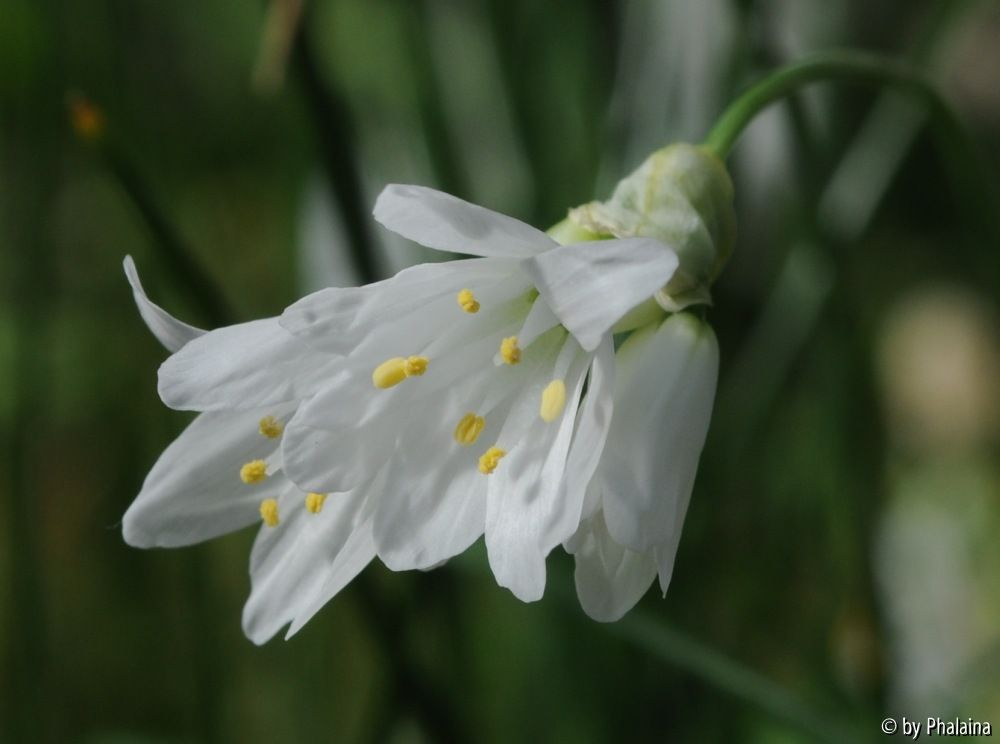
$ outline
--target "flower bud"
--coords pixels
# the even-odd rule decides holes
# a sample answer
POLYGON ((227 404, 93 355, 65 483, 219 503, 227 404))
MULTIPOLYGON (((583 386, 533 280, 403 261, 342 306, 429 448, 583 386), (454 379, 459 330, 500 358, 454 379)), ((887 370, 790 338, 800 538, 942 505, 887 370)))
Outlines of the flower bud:
POLYGON ((638 236, 658 239, 677 252, 680 261, 679 269, 672 279, 655 297, 666 310, 675 311, 689 305, 710 303, 709 285, 716 279, 732 251, 735 238, 735 213, 733 207, 733 185, 724 164, 713 154, 701 147, 683 143, 675 143, 655 152, 634 172, 619 183, 609 201, 588 203, 571 211, 570 220, 593 233, 617 238, 638 236))

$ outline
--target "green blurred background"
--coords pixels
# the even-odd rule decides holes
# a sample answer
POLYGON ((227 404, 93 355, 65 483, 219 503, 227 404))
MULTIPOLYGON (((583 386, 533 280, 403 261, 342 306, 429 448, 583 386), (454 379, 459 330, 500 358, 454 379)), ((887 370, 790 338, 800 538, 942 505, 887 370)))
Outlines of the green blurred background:
POLYGON ((1000 152, 1000 5, 962 0, 309 0, 175 0, 0 0, 0 740, 6 742, 871 741, 884 715, 971 717, 1000 725, 1000 349, 996 301, 1000 287, 1000 208, 974 178, 995 182, 1000 152), (605 627, 587 619, 572 599, 572 562, 559 550, 551 556, 548 596, 527 606, 493 584, 481 545, 437 572, 396 575, 374 564, 291 640, 254 647, 239 630, 253 530, 182 551, 136 551, 122 543, 119 520, 158 454, 187 422, 156 399, 156 367, 166 354, 142 326, 120 267, 124 254, 133 254, 152 297, 184 319, 205 326, 275 314, 307 290, 367 281, 429 258, 420 248, 394 240, 366 217, 375 195, 389 181, 430 184, 545 228, 576 204, 602 197, 653 149, 674 139, 699 140, 732 95, 775 65, 832 45, 878 51, 923 69, 955 108, 979 149, 972 163, 943 158, 919 108, 893 94, 821 85, 762 116, 747 132, 731 161, 741 228, 736 254, 714 293, 723 364, 716 410, 668 596, 652 591, 625 621, 605 627), (83 106, 81 94, 101 108, 107 129, 98 143, 74 136, 66 112, 83 106))

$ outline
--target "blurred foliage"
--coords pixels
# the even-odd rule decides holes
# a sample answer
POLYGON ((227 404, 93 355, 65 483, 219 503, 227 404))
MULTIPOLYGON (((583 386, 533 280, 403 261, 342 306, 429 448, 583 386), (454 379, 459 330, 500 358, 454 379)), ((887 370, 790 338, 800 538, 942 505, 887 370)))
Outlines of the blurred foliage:
POLYGON ((307 0, 299 17, 295 0, 171 2, 143 0, 2 0, 0 44, 0 407, 3 518, 0 533, 0 740, 17 742, 410 741, 792 741, 874 739, 885 714, 970 716, 1000 725, 1000 636, 997 307, 1000 247, 964 207, 979 198, 951 180, 918 111, 888 95, 820 85, 753 124, 732 160, 742 236, 710 312, 724 351, 717 408, 668 596, 647 596, 631 618, 609 628, 587 620, 571 598, 571 561, 552 555, 548 597, 528 607, 494 585, 479 548, 433 573, 396 575, 375 564, 291 640, 254 648, 239 631, 250 533, 178 552, 136 552, 123 544, 118 524, 150 465, 186 422, 157 401, 154 370, 165 354, 142 327, 120 268, 124 254, 134 254, 152 297, 196 325, 279 313, 324 266, 332 282, 361 281, 428 258, 421 249, 396 242, 358 213, 388 181, 432 184, 545 227, 569 207, 603 195, 651 149, 676 137, 700 138, 727 99, 768 68, 813 49, 849 45, 909 60, 933 78, 967 124, 994 180, 1000 155, 1000 14, 995 3, 954 0, 585 0, 307 0), (942 288, 966 300, 943 338, 914 320, 913 344, 893 342, 908 296, 942 288), (83 93, 104 110, 107 129, 99 144, 79 141, 66 120, 67 95, 83 93), (921 382, 943 340, 971 329, 983 354, 921 382), (980 391, 971 410, 993 412, 963 430, 956 406, 908 410, 951 384, 980 391), (936 415, 947 435, 915 448, 912 426, 933 428, 936 415))

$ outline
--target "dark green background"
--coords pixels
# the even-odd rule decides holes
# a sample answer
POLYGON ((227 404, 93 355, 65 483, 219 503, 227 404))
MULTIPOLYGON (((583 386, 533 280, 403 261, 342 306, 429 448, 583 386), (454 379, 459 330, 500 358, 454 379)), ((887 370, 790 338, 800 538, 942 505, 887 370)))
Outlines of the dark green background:
POLYGON ((976 184, 983 175, 995 186, 1000 144, 1000 15, 996 3, 953 0, 672 0, 309 0, 283 84, 254 85, 268 7, 248 0, 0 0, 0 740, 13 742, 724 741, 774 742, 874 740, 880 719, 911 703, 908 715, 970 716, 1000 724, 1000 602, 998 429, 997 292, 1000 283, 999 205, 976 184), (868 90, 820 85, 754 124, 732 158, 741 236, 710 313, 723 353, 717 404, 669 595, 650 594, 625 622, 606 627, 587 620, 572 598, 571 560, 553 553, 546 599, 526 606, 493 584, 481 545, 439 572, 396 575, 374 564, 291 640, 254 647, 239 630, 252 530, 182 551, 140 552, 123 544, 118 523, 151 464, 187 421, 157 401, 155 369, 165 355, 140 322, 120 267, 124 254, 133 254, 152 297, 198 326, 271 315, 323 282, 355 283, 428 258, 418 247, 394 244, 365 214, 384 183, 431 184, 546 228, 579 203, 602 197, 652 149, 675 138, 698 140, 730 97, 776 64, 831 45, 878 51, 926 71, 965 122, 980 156, 951 169, 916 109, 868 90), (895 389, 926 369, 943 331, 919 325, 942 314, 933 303, 903 350, 886 342, 889 317, 904 323, 916 296, 958 306, 957 329, 973 328, 985 361, 958 366, 920 390, 977 390, 969 425, 945 404, 940 437, 924 416, 897 411, 895 389), (906 522, 916 504, 927 512, 926 555, 967 556, 936 573, 882 551, 893 525, 906 522), (962 666, 945 694, 903 698, 913 649, 934 649, 962 666), (76 140, 65 116, 70 93, 85 93, 106 112, 107 134, 97 146, 76 140), (896 575, 906 575, 917 607, 942 607, 961 578, 960 603, 940 621, 901 611, 896 575), (354 240, 328 240, 309 226, 333 217, 354 240), (336 269, 328 275, 307 269, 319 260, 336 269))

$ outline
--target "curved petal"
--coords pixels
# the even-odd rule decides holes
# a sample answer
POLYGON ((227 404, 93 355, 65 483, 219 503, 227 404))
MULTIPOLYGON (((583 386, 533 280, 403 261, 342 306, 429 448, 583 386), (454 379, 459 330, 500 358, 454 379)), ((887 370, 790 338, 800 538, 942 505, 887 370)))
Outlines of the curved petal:
POLYGON ((126 256, 123 265, 126 277, 132 289, 134 299, 140 314, 150 331, 168 351, 175 352, 192 340, 207 332, 187 324, 175 318, 156 304, 149 300, 141 284, 135 264, 131 256, 126 256))
MULTIPOLYGON (((455 293, 464 288, 479 290, 481 285, 496 285, 516 272, 517 262, 498 259, 470 259, 423 264, 405 269, 389 279, 361 287, 328 288, 306 296, 285 310, 280 320, 282 326, 317 350, 340 355, 349 354, 378 324, 396 322, 421 309, 433 300, 444 297, 455 322, 465 319, 455 299, 455 293)), ((488 298, 479 298, 486 301, 482 310, 488 312, 490 307, 488 298)), ((520 281, 516 291, 520 291, 520 281)))
POLYGON ((668 246, 647 237, 599 241, 556 247, 523 263, 525 270, 542 296, 562 323, 577 339, 585 350, 593 350, 607 331, 630 310, 651 297, 669 281, 678 267, 678 257, 668 246))
POLYGON ((657 329, 651 328, 633 335, 619 350, 614 415, 600 470, 603 486, 604 513, 609 533, 616 542, 639 552, 646 552, 670 540, 678 539, 710 420, 718 372, 718 348, 714 333, 707 324, 686 313, 671 316, 657 329))
POLYGON ((268 318, 214 330, 191 341, 165 361, 159 369, 159 394, 166 405, 179 410, 240 410, 265 406, 308 397, 329 377, 331 367, 337 363, 337 358, 316 353, 300 340, 281 327, 277 318, 268 318))
POLYGON ((378 198, 374 210, 375 219, 390 230, 427 247, 457 253, 505 258, 527 258, 553 247, 557 244, 543 232, 518 220, 470 203, 445 193, 421 186, 391 184, 384 189, 378 198))
MULTIPOLYGON (((503 434, 499 438, 500 446, 510 452, 490 478, 487 495, 486 542, 490 565, 499 585, 507 587, 522 601, 535 601, 543 596, 546 578, 545 559, 553 547, 575 532, 584 493, 575 504, 564 503, 562 483, 584 378, 586 357, 581 354, 565 375, 566 397, 563 412, 558 420, 547 423, 538 415, 541 392, 551 378, 543 378, 527 392, 527 399, 534 408, 533 420, 526 433, 511 447, 503 434)), ((579 353, 577 343, 570 338, 565 342, 579 353)))
POLYGON ((243 611, 243 627, 248 639, 262 645, 286 625, 293 622, 289 637, 366 566, 374 556, 367 503, 368 489, 329 494, 320 513, 314 514, 305 510, 302 492, 292 486, 283 495, 279 503, 280 523, 274 527, 262 527, 256 538, 250 560, 251 592, 243 611))
POLYGON ((584 508, 585 498, 601 458, 610 428, 614 406, 615 362, 613 339, 608 334, 597 349, 591 364, 586 395, 580 408, 576 428, 567 458, 566 471, 562 486, 565 523, 556 532, 568 535, 578 526, 584 508))
POLYGON ((240 466, 253 459, 266 459, 275 449, 276 443, 258 432, 259 421, 265 414, 283 418, 291 414, 291 408, 241 412, 213 412, 198 416, 162 454, 147 476, 139 494, 123 517, 123 535, 126 542, 135 547, 177 547, 197 543, 242 528, 259 520, 259 505, 265 498, 277 498, 287 484, 287 479, 279 473, 256 485, 246 485, 239 478, 240 466))
POLYGON ((528 347, 538 338, 559 324, 559 320, 545 301, 537 298, 531 308, 517 336, 521 347, 528 347))
POLYGON ((591 520, 581 525, 580 530, 567 548, 575 557, 575 583, 580 603, 587 615, 600 622, 613 622, 618 620, 632 608, 646 592, 656 576, 657 564, 652 555, 634 552, 616 543, 609 534, 602 514, 599 510, 591 520))
MULTIPOLYGON (((678 529, 667 541, 656 548, 653 553, 658 569, 658 580, 661 591, 665 596, 671 581, 677 552, 682 532, 678 529)), ((677 516, 678 524, 683 524, 690 498, 690 491, 685 499, 679 502, 677 516)))

